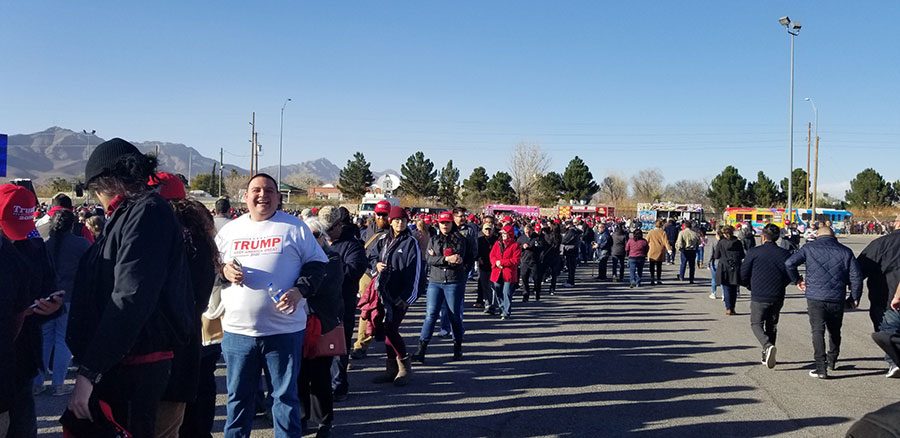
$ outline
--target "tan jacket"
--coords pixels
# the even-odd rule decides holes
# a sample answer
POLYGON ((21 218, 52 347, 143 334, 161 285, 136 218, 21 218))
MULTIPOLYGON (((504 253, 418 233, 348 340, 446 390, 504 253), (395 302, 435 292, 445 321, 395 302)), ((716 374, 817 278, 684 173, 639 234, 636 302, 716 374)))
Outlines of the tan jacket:
POLYGON ((655 228, 646 235, 646 240, 648 241, 649 245, 648 259, 652 261, 664 261, 666 252, 671 251, 671 247, 669 244, 664 230, 660 228, 655 228))
POLYGON ((697 233, 690 229, 685 229, 680 231, 677 237, 676 241, 675 248, 679 250, 697 250, 700 243, 700 239, 697 233))

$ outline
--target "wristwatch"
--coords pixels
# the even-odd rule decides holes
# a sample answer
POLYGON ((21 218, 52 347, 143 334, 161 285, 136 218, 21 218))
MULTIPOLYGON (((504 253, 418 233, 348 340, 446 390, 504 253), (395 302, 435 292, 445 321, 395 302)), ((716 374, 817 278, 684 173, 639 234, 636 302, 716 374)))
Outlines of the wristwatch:
POLYGON ((102 377, 102 373, 92 371, 82 365, 77 368, 76 374, 80 375, 86 378, 94 385, 98 384, 102 377))

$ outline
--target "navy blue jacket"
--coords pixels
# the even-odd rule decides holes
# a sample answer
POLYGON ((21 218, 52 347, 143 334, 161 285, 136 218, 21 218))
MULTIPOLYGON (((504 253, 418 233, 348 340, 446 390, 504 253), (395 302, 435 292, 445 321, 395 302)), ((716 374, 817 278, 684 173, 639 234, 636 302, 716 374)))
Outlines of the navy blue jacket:
POLYGON ((790 256, 790 252, 777 246, 774 242, 768 242, 750 249, 741 265, 741 275, 742 285, 751 290, 751 301, 773 303, 784 299, 786 286, 792 282, 785 263, 790 256))
POLYGON ((858 263, 852 251, 832 236, 822 236, 804 245, 784 263, 788 269, 792 282, 800 282, 800 277, 797 267, 801 264, 806 264, 806 297, 811 300, 831 302, 841 302, 845 300, 847 286, 850 286, 852 296, 854 301, 859 301, 862 293, 862 274, 858 263))

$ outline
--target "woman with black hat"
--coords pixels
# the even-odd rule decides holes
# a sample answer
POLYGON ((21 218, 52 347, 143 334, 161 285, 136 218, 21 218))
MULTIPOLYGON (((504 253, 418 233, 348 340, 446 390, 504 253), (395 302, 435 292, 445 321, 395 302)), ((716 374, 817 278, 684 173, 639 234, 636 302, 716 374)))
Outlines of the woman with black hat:
POLYGON ((143 155, 135 146, 117 137, 96 147, 87 163, 85 174, 88 187, 101 202, 109 219, 98 239, 81 260, 73 292, 67 341, 78 367, 75 388, 67 406, 79 418, 90 418, 89 400, 94 396, 112 405, 114 416, 136 437, 154 437, 157 406, 167 386, 174 350, 184 344, 194 333, 194 303, 181 226, 168 202, 147 184, 155 173, 156 157, 143 155))

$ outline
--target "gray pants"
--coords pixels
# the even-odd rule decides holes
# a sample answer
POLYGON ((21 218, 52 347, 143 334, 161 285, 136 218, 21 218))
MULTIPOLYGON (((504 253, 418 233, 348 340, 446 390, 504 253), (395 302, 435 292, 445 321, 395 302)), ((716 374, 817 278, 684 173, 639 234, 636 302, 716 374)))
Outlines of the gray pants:
POLYGON ((761 346, 765 349, 775 344, 777 335, 777 326, 780 314, 783 304, 783 300, 771 303, 751 301, 750 306, 750 323, 753 333, 758 340, 761 346))
POLYGON ((6 438, 9 424, 9 411, 0 413, 0 438, 6 438))

